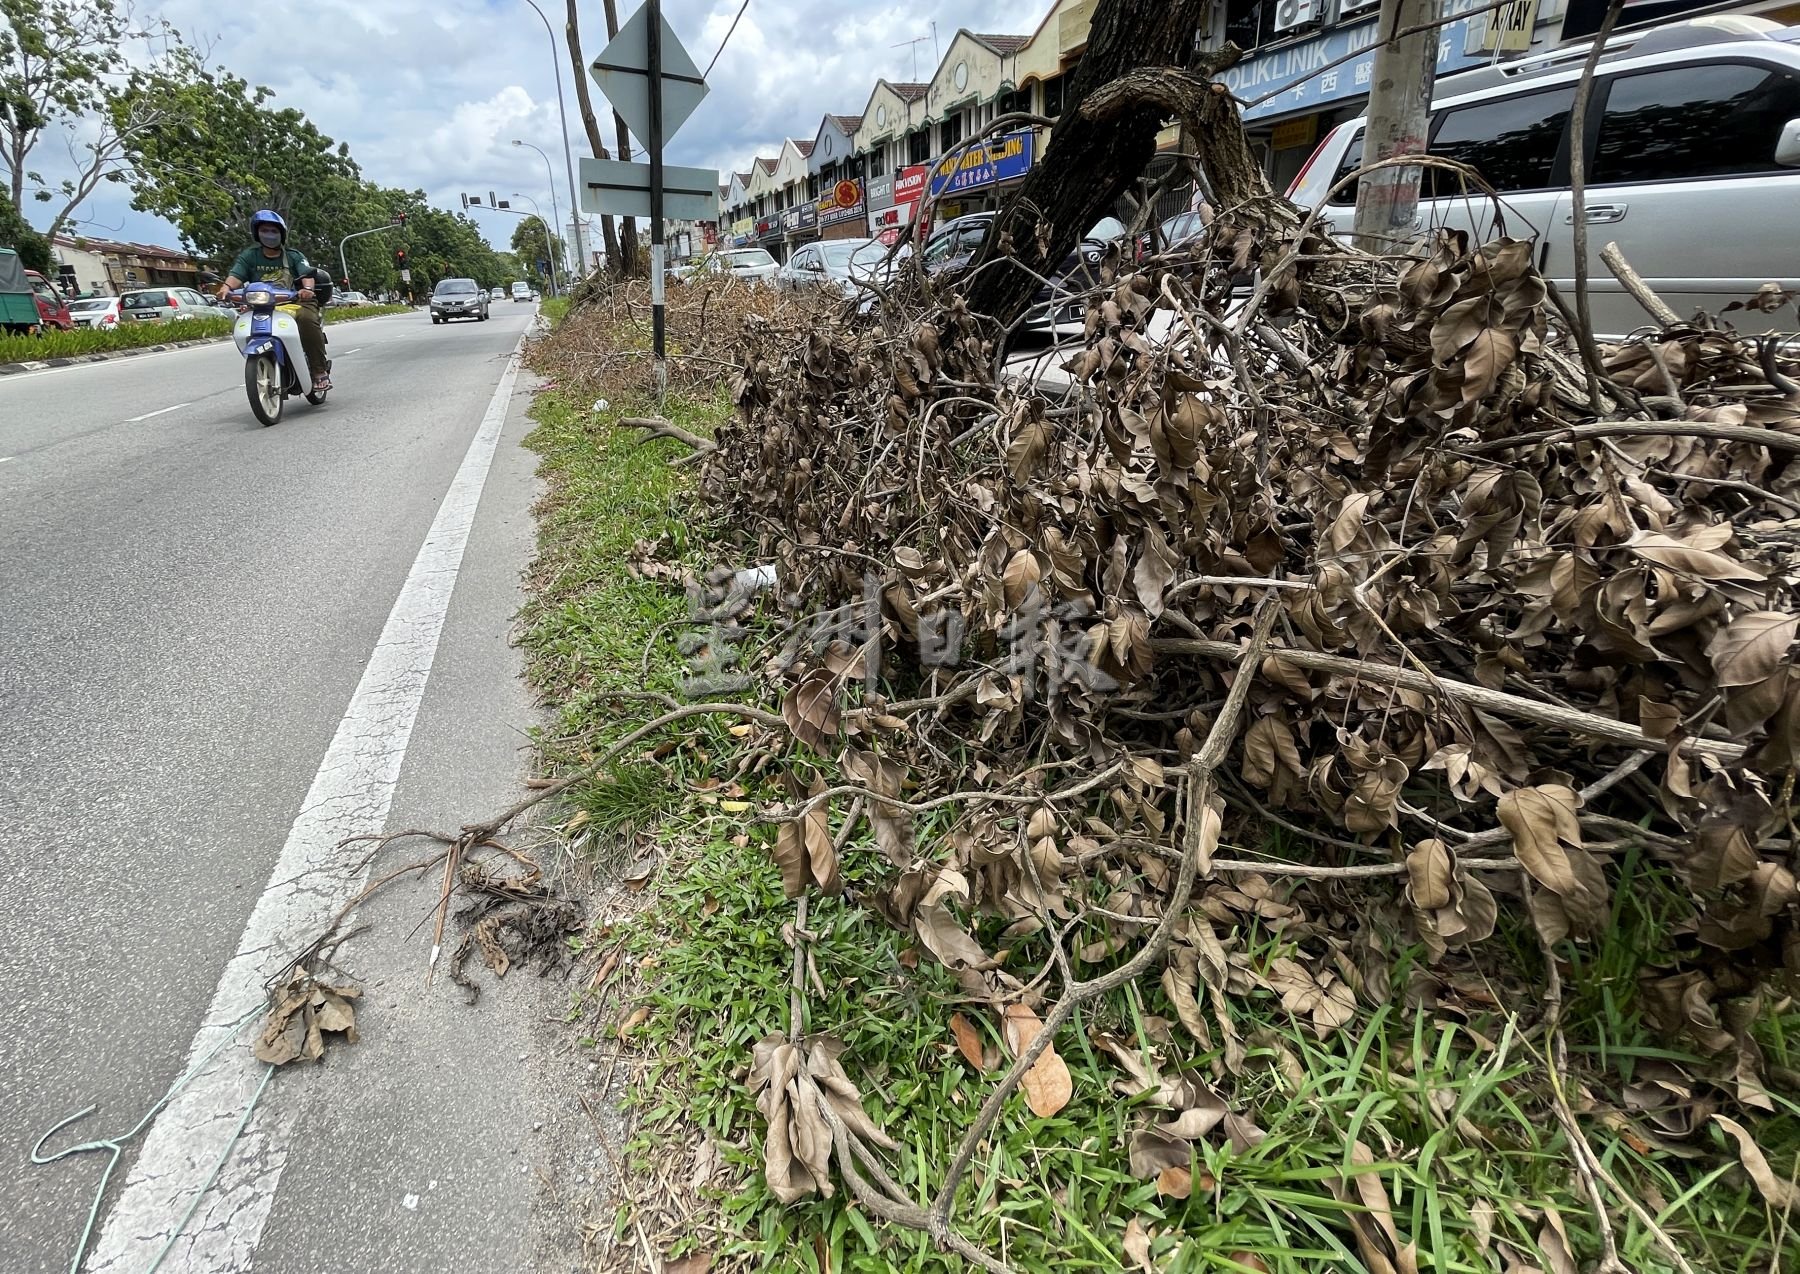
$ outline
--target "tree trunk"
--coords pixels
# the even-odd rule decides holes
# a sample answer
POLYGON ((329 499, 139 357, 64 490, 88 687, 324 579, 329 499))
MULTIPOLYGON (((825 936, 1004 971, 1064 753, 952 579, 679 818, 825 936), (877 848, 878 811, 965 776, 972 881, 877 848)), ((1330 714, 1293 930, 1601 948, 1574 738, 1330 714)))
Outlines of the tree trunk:
POLYGON ((1206 0, 1101 0, 1094 10, 1085 51, 1072 76, 1064 110, 1047 148, 991 228, 974 262, 975 266, 998 255, 999 234, 1010 231, 1013 256, 1030 271, 998 265, 975 274, 966 298, 972 309, 1008 325, 1028 308, 1040 284, 1036 275, 1050 276, 1087 231, 1152 161, 1165 116, 1156 105, 1131 105, 1106 122, 1083 115, 1079 107, 1092 92, 1129 72, 1144 67, 1184 67, 1188 64, 1206 0), (1038 222, 1048 222, 1047 250, 1040 250, 1038 222))
MULTIPOLYGON (((634 217, 622 217, 618 236, 621 255, 617 270, 621 277, 634 277, 638 271, 638 252, 636 222, 634 217)), ((624 120, 615 111, 614 116, 618 146, 618 159, 628 161, 631 156, 629 132, 624 120)), ((604 0, 604 12, 610 39, 616 37, 619 29, 616 0, 604 0)))
MULTIPOLYGON (((594 157, 603 160, 610 158, 593 109, 580 38, 576 0, 567 0, 565 37, 567 50, 570 57, 581 119, 594 157)), ((620 259, 620 247, 614 223, 610 216, 601 216, 601 222, 604 246, 609 269, 616 270, 620 259)), ((587 274, 587 263, 583 262, 583 277, 587 274)), ((578 208, 573 215, 580 216, 578 208)))
MULTIPOLYGON (((1424 154, 1440 32, 1434 27, 1394 39, 1391 34, 1430 23, 1437 17, 1437 0, 1382 0, 1377 31, 1385 37, 1376 50, 1362 156, 1364 167, 1398 155, 1424 154)), ((1363 175, 1358 182, 1353 232, 1358 246, 1371 253, 1388 253, 1414 237, 1422 169, 1399 165, 1363 175)))

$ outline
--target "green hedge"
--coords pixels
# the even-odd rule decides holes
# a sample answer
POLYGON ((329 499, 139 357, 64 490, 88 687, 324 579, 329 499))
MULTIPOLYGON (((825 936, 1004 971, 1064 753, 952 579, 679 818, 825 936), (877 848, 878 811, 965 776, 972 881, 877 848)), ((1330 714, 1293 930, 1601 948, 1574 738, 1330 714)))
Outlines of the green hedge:
MULTIPOLYGON (((180 341, 226 338, 232 330, 233 321, 225 318, 203 318, 171 323, 143 323, 106 329, 77 329, 73 331, 47 331, 40 335, 0 335, 0 363, 54 359, 125 350, 180 341)), ((408 306, 370 306, 325 310, 325 321, 330 324, 410 311, 408 306)))

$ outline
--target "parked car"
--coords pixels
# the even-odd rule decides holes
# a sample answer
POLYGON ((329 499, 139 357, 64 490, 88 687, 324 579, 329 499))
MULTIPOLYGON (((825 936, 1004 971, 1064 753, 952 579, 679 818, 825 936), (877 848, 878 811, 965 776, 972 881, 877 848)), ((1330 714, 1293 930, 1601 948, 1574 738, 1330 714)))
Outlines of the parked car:
POLYGON ((822 287, 834 289, 851 298, 871 296, 867 288, 859 288, 854 280, 863 279, 881 283, 886 272, 882 266, 889 249, 871 238, 850 238, 807 244, 797 249, 787 263, 778 270, 775 280, 778 286, 788 290, 822 287))
POLYGON ((355 307, 364 306, 373 304, 370 298, 358 291, 342 291, 336 293, 330 303, 335 306, 355 307))
POLYGON ((738 248, 724 250, 714 254, 717 264, 726 272, 747 282, 775 284, 780 267, 773 257, 763 248, 738 248))
POLYGON ((1180 250, 1198 241, 1206 228, 1206 223, 1199 212, 1188 211, 1166 219, 1153 231, 1140 235, 1137 246, 1137 260, 1153 253, 1180 250))
MULTIPOLYGON (((1635 271, 1679 313, 1717 312, 1769 282, 1790 290, 1800 284, 1800 29, 1735 15, 1693 19, 1613 39, 1599 60, 1584 150, 1589 292, 1593 326, 1600 336, 1621 337, 1649 318, 1598 257, 1615 240, 1635 271)), ((1579 45, 1444 79, 1436 87, 1428 152, 1472 165, 1503 199, 1501 207, 1442 170, 1425 169, 1415 234, 1436 227, 1464 230, 1479 244, 1502 232, 1536 241, 1538 269, 1572 297, 1575 273, 1569 127, 1573 96, 1589 46, 1579 45)), ((1364 120, 1341 124, 1324 138, 1288 192, 1303 207, 1323 206, 1322 220, 1335 232, 1347 232, 1354 217, 1355 182, 1344 180, 1361 165, 1364 120)), ((1757 320, 1793 329, 1793 310, 1757 320)))
POLYGON ((220 317, 237 313, 218 305, 192 288, 177 286, 158 287, 124 292, 119 298, 120 324, 162 322, 220 317))
POLYGON ((120 320, 120 297, 93 297, 68 301, 68 308, 76 327, 104 330, 114 328, 120 320))
POLYGON ((430 301, 430 312, 432 324, 445 323, 454 318, 471 318, 485 322, 489 316, 489 297, 474 280, 466 278, 441 279, 434 289, 430 301))
MULTIPOLYGON (((1041 329, 1064 323, 1084 322, 1083 305, 1062 294, 1082 292, 1099 281, 1099 271, 1110 249, 1126 236, 1126 227, 1116 217, 1107 216, 1095 224, 1038 289, 1025 321, 1027 327, 1041 329)), ((952 274, 968 266, 998 213, 989 211, 969 214, 949 221, 932 233, 922 253, 923 266, 931 275, 952 274)))

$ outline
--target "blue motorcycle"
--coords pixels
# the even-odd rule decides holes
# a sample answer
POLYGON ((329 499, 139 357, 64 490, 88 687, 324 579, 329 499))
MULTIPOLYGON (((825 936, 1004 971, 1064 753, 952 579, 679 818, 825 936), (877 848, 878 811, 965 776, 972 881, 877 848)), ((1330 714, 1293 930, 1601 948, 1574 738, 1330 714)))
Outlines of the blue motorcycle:
POLYGON ((251 283, 229 295, 244 307, 234 326, 234 343, 245 358, 245 387, 253 413, 264 426, 274 426, 281 418, 287 397, 304 396, 313 406, 324 402, 327 392, 312 393, 310 375, 296 317, 298 293, 263 283, 251 283))

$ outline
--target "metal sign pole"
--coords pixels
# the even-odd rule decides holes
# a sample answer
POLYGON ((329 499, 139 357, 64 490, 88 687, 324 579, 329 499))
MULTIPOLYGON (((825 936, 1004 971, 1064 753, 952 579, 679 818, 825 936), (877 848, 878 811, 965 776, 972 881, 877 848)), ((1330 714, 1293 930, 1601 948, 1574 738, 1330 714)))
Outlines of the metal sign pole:
POLYGON ((663 120, 661 26, 660 0, 647 0, 647 73, 649 92, 649 189, 651 233, 651 279, 653 310, 653 347, 659 402, 666 390, 667 376, 665 353, 666 318, 664 288, 663 120))

